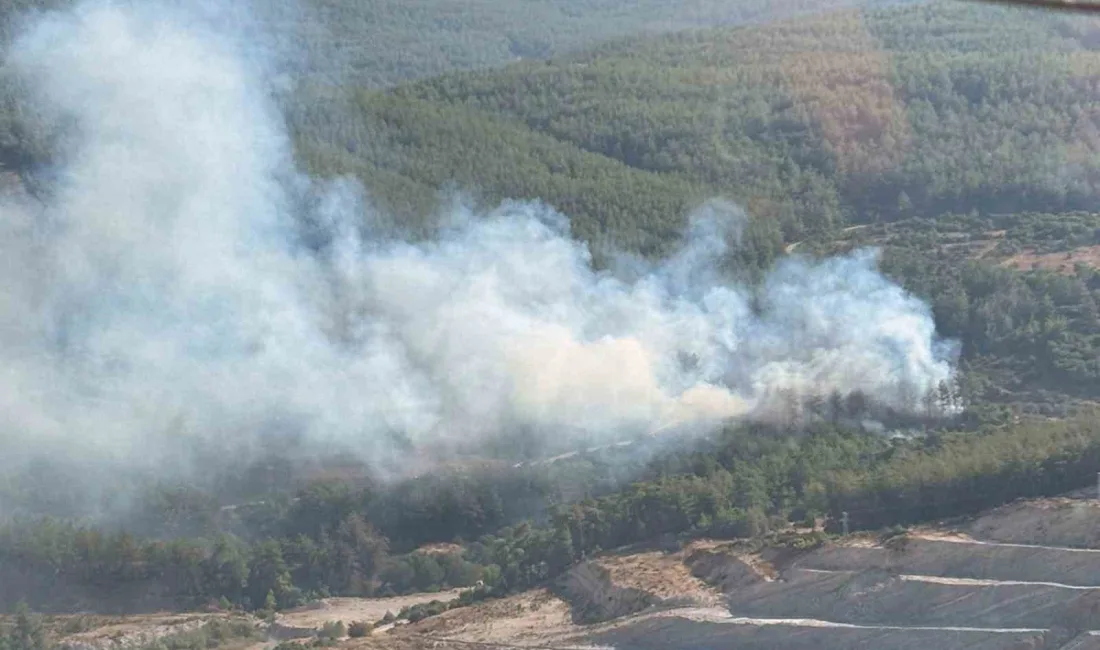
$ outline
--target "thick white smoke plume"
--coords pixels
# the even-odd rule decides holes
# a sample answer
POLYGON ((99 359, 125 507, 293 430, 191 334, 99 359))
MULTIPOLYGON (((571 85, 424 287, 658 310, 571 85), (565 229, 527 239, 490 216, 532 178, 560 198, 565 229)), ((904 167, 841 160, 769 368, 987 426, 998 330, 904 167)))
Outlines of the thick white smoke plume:
POLYGON ((230 447, 257 447, 291 433, 309 448, 351 449, 371 463, 391 454, 397 439, 420 451, 474 446, 488 438, 519 429, 549 438, 575 433, 606 442, 676 424, 706 426, 730 417, 768 417, 779 396, 860 392, 899 409, 912 408, 952 372, 925 306, 876 272, 872 254, 817 261, 787 259, 755 290, 728 283, 718 270, 740 216, 732 206, 708 205, 695 218, 682 250, 664 263, 618 275, 594 271, 586 245, 569 239, 565 218, 540 205, 509 203, 485 215, 457 208, 437 239, 413 244, 371 233, 364 203, 350 184, 316 190, 294 174, 289 143, 260 72, 241 48, 208 25, 160 7, 94 2, 43 19, 17 43, 9 59, 51 109, 72 120, 73 144, 44 205, 10 196, 0 208, 0 455, 8 459, 60 450, 75 458, 163 464, 198 441, 230 447), (321 224, 331 243, 316 250, 299 243, 302 217, 321 224))

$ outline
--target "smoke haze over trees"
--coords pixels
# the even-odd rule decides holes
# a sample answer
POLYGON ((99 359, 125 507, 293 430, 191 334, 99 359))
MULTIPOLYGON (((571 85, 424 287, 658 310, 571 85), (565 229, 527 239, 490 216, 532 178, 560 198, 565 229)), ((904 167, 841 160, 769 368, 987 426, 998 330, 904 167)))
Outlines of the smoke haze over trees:
MULTIPOLYGON (((0 580, 5 608, 22 597, 44 609, 194 607, 218 599, 257 608, 332 594, 363 595, 484 584, 480 597, 540 584, 589 553, 666 534, 757 535, 795 520, 849 509, 857 527, 920 520, 1075 487, 1095 476, 1099 433, 1087 402, 1100 393, 1100 279, 1090 268, 1018 270, 1014 255, 1062 254, 1099 244, 1100 216, 1077 211, 1096 199, 1093 25, 991 9, 938 5, 850 12, 753 29, 714 29, 611 43, 585 53, 374 90, 401 78, 504 61, 490 46, 437 60, 417 49, 407 68, 338 38, 324 45, 375 67, 326 73, 284 67, 298 37, 261 30, 290 16, 323 16, 351 31, 397 12, 417 26, 423 5, 321 4, 220 13, 217 3, 92 3, 9 23, 14 44, 4 63, 0 139, 8 189, 0 209, 0 361, 5 373, 0 408, 0 580), (417 552, 419 545, 461 541, 462 554, 417 552), (532 459, 605 444, 549 464, 532 459), (612 447, 659 430, 650 446, 612 447)), ((564 18, 541 55, 651 27, 626 20, 607 33, 573 34, 564 18)), ((593 11, 626 11, 646 3, 592 3, 593 11)), ((715 7, 702 3, 683 23, 707 19, 715 7)), ((509 47, 531 48, 529 30, 509 47)), ((380 38, 376 51, 403 51, 380 38)))
POLYGON ((200 457, 206 465, 221 451, 241 460, 272 444, 294 439, 306 455, 323 448, 354 454, 381 473, 424 461, 425 452, 477 451, 489 437, 519 429, 546 440, 604 443, 669 427, 710 428, 733 418, 773 420, 786 399, 858 393, 898 412, 912 412, 951 375, 952 346, 937 339, 929 309, 876 272, 874 256, 864 253, 823 261, 785 260, 753 287, 740 284, 721 268, 745 218, 737 207, 712 201, 697 211, 679 249, 662 262, 621 255, 617 270, 595 271, 588 247, 570 238, 567 218, 537 204, 507 203, 484 214, 456 205, 431 239, 409 243, 380 231, 357 188, 347 182, 317 184, 295 173, 289 143, 248 46, 218 33, 212 23, 176 10, 90 3, 46 17, 17 41, 7 62, 41 109, 65 124, 64 147, 40 203, 15 194, 4 208, 4 358, 10 389, 4 398, 4 464, 11 466, 41 455, 175 474, 200 457))

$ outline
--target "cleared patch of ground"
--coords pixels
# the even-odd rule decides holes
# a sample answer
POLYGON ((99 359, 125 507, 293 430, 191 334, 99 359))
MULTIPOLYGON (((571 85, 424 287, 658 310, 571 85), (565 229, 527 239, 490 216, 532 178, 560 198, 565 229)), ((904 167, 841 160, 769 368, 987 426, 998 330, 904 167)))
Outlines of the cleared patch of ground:
POLYGON ((210 637, 208 642, 215 643, 222 649, 242 650, 257 643, 264 635, 262 623, 254 618, 243 614, 217 613, 173 614, 156 614, 110 617, 79 615, 48 616, 42 620, 50 642, 61 648, 73 650, 121 650, 146 648, 165 639, 198 632, 211 623, 233 623, 239 627, 234 628, 222 627, 222 637, 210 637))
POLYGON ((666 615, 632 622, 613 629, 599 631, 591 637, 591 643, 600 645, 633 650, 729 650, 822 650, 826 649, 923 650, 1019 650, 1059 647, 1046 643, 1046 633, 1039 631, 995 631, 968 629, 940 629, 873 626, 846 626, 806 619, 772 620, 736 618, 730 617, 725 620, 698 620, 671 612, 666 615))
POLYGON ((395 615, 403 608, 436 600, 444 602, 448 602, 458 597, 462 590, 456 590, 434 593, 415 594, 390 598, 367 599, 363 598, 331 598, 318 601, 309 605, 282 613, 277 618, 278 623, 287 627, 305 629, 318 629, 328 622, 342 621, 346 624, 357 621, 373 623, 381 619, 389 612, 395 615))
MULTIPOLYGON (((758 551, 759 546, 731 541, 696 540, 678 550, 607 553, 584 562, 553 586, 444 612, 416 623, 375 629, 367 638, 341 640, 340 646, 365 650, 502 650, 590 650, 609 648, 625 650, 724 650, 731 648, 758 650, 1100 650, 1100 504, 1082 496, 1019 502, 943 526, 922 527, 889 537, 861 533, 806 549, 786 543, 758 551)), ((68 636, 88 641, 76 650, 139 650, 142 640, 228 614, 102 618, 54 617, 50 629, 69 629, 68 636)), ((385 599, 334 598, 280 615, 276 624, 311 633, 328 622, 376 621, 409 605, 458 597, 456 591, 385 599)), ((230 650, 270 650, 273 642, 250 639, 230 650)))
POLYGON ((774 581, 779 575, 774 565, 757 554, 745 553, 732 544, 721 544, 709 542, 691 544, 685 551, 683 561, 690 567, 692 574, 722 593, 761 582, 774 581))
POLYGON ((1029 250, 1025 250, 1010 257, 1003 261, 1002 265, 1022 270, 1043 269, 1065 274, 1073 274, 1075 265, 1082 264, 1094 268, 1100 268, 1100 245, 1077 248, 1067 251, 1039 254, 1029 250))
POLYGON ((498 600, 489 601, 470 607, 451 610, 440 615, 394 631, 393 636, 400 638, 449 639, 465 642, 490 643, 504 643, 524 647, 555 645, 583 631, 584 627, 572 623, 571 605, 544 588, 498 600))
POLYGON ((661 600, 674 600, 712 606, 720 601, 719 593, 693 574, 684 561, 685 557, 684 553, 668 554, 656 552, 632 555, 603 557, 597 560, 598 564, 608 569, 611 582, 617 586, 641 590, 661 600))
POLYGON ((60 644, 72 648, 85 648, 138 647, 149 644, 163 637, 195 630, 216 617, 208 615, 186 615, 182 616, 164 615, 147 615, 149 616, 128 617, 120 621, 107 623, 89 630, 65 635, 65 626, 50 626, 60 644))
POLYGON ((864 533, 802 551, 784 547, 751 554, 748 545, 701 539, 674 553, 648 552, 603 555, 590 561, 567 579, 571 588, 563 600, 544 590, 454 611, 383 635, 396 648, 594 648, 703 650, 732 648, 842 650, 861 648, 880 650, 1002 650, 1100 650, 1100 549, 1072 548, 1070 541, 1092 544, 1094 502, 1066 497, 1014 504, 947 527, 926 527, 888 538, 864 533), (622 613, 579 625, 574 615, 578 602, 607 603, 604 613, 614 612, 617 598, 629 606, 622 613))
POLYGON ((464 552, 462 546, 452 543, 436 543, 422 546, 416 550, 417 552, 432 555, 460 555, 464 552))
POLYGON ((1014 503, 1001 507, 977 517, 964 528, 974 537, 991 541, 1088 548, 1100 548, 1100 501, 1093 499, 1054 498, 1014 503))

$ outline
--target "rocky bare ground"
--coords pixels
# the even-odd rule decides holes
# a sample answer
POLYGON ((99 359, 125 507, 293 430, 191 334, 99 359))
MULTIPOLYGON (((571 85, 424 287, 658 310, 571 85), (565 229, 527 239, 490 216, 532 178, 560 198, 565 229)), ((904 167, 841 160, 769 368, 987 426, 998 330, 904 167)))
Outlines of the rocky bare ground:
MULTIPOLYGON (((378 628, 367 638, 342 640, 344 646, 366 650, 483 649, 499 648, 564 649, 620 648, 624 650, 798 649, 949 650, 1100 650, 1100 503, 1077 497, 1014 503, 974 518, 885 538, 860 534, 809 549, 783 548, 759 549, 748 545, 699 539, 676 550, 612 553, 583 562, 549 587, 450 611, 411 625, 378 628)), ((416 595, 397 599, 333 599, 281 615, 270 628, 268 645, 292 638, 307 639, 328 621, 375 620, 406 605, 457 596, 453 593, 416 595)), ((180 626, 199 625, 203 618, 147 617, 119 621, 71 636, 67 645, 82 650, 135 648, 180 626)))
POLYGON ((167 613, 116 617, 96 617, 84 615, 72 615, 51 617, 47 628, 62 650, 143 650, 167 639, 198 631, 208 624, 217 621, 235 621, 256 629, 258 637, 264 627, 261 621, 245 615, 200 613, 196 614, 171 614, 167 613))
POLYGON ((616 648, 633 649, 789 648, 898 650, 911 648, 1100 650, 1100 504, 1082 497, 1020 502, 950 525, 917 529, 889 538, 859 535, 808 550, 770 549, 751 554, 742 546, 707 540, 696 541, 677 552, 656 552, 601 556, 574 569, 537 603, 526 596, 516 596, 505 605, 481 605, 452 612, 393 633, 393 639, 444 647, 616 648))

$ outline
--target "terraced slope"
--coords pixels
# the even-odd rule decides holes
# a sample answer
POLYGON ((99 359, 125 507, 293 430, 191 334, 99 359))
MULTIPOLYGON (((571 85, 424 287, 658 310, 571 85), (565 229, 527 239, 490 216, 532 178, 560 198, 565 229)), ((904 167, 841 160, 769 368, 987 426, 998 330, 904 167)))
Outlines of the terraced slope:
MULTIPOLYGON (((507 648, 552 650, 606 648, 629 650, 854 650, 1100 650, 1100 550, 1094 513, 1100 513, 1100 502, 1078 497, 1016 503, 965 521, 888 536, 855 535, 807 549, 777 547, 761 549, 746 543, 696 540, 677 550, 611 553, 587 560, 548 588, 451 610, 410 625, 382 625, 366 638, 340 640, 341 647, 385 650, 485 650, 507 648)), ((280 641, 314 636, 329 621, 373 620, 408 603, 456 596, 452 594, 420 594, 402 599, 330 599, 296 611, 282 613, 273 624, 243 617, 259 636, 232 638, 222 650, 265 650, 280 641)), ((54 620, 62 645, 80 650, 120 650, 173 634, 194 632, 196 627, 217 620, 236 621, 232 613, 183 617, 131 617, 101 622, 74 634, 72 616, 54 620)))
POLYGON ((597 558, 575 569, 552 594, 543 592, 538 605, 525 596, 493 605, 495 611, 470 607, 394 632, 393 641, 429 643, 439 647, 489 646, 563 648, 602 646, 626 649, 681 650, 740 649, 891 650, 936 648, 940 650, 1006 649, 1100 650, 1100 543, 1093 544, 1100 504, 1086 499, 1068 498, 1014 504, 948 528, 918 529, 890 538, 855 536, 808 550, 772 549, 747 555, 742 545, 697 541, 674 553, 650 552, 597 558))

